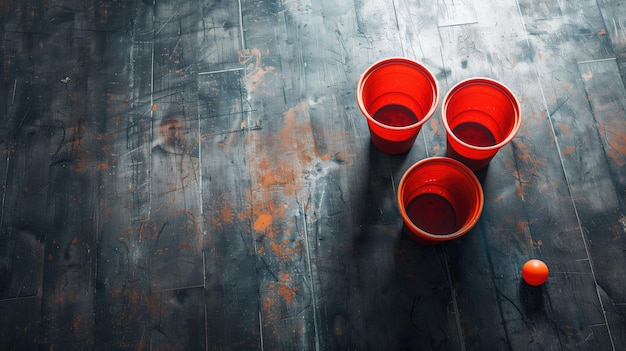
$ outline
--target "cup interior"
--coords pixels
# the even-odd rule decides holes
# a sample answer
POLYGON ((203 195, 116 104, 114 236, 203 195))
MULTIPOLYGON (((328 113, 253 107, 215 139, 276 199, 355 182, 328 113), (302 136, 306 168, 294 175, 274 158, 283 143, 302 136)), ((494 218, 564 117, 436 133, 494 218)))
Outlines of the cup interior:
POLYGON ((443 123, 449 135, 462 145, 479 149, 498 149, 511 140, 519 130, 521 119, 521 109, 519 103, 513 93, 504 85, 496 81, 485 78, 474 78, 462 82, 453 87, 444 99, 442 110, 443 123))
POLYGON ((411 232, 425 239, 437 241, 448 240, 465 234, 475 225, 482 211, 483 203, 483 194, 481 185, 472 171, 461 163, 450 158, 438 157, 421 160, 411 167, 404 175, 399 186, 398 197, 399 205, 405 224, 411 232))
POLYGON ((367 118, 371 128, 400 131, 420 126, 434 113, 439 99, 438 86, 436 80, 430 71, 415 61, 403 58, 390 58, 378 62, 371 66, 363 75, 359 83, 357 91, 357 97, 360 109, 367 118))

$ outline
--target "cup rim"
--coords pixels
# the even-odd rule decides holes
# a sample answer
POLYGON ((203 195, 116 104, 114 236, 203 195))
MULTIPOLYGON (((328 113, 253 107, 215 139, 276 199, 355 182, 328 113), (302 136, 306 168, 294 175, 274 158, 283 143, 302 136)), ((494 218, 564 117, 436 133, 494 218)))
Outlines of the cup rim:
POLYGON ((518 133, 521 126, 522 113, 519 101, 513 92, 504 84, 494 79, 483 77, 473 77, 461 81, 454 85, 447 93, 444 98, 441 108, 441 117, 442 123, 448 135, 458 143, 466 147, 481 151, 489 151, 498 150, 513 140, 518 133), (446 116, 447 107, 452 96, 461 88, 473 84, 487 84, 500 90, 510 99, 516 112, 513 128, 507 137, 500 142, 490 146, 478 146, 467 143, 457 137, 452 131, 448 123, 446 116))
POLYGON ((358 83, 356 95, 357 103, 361 112, 366 118, 368 121, 388 130, 401 131, 409 130, 420 127, 426 123, 434 114, 437 109, 439 102, 439 88, 437 80, 430 70, 422 64, 410 58, 397 56, 399 57, 390 57, 379 60, 368 67, 361 76, 358 83), (364 104, 362 96, 363 88, 366 82, 375 70, 383 66, 394 63, 400 63, 415 67, 424 73, 424 75, 432 82, 433 96, 433 102, 430 108, 423 118, 417 122, 406 126, 392 126, 379 122, 372 117, 367 110, 364 104))
POLYGON ((462 236, 468 233, 477 223, 482 213, 484 205, 484 193, 480 182, 473 171, 461 162, 449 157, 431 157, 420 160, 407 169, 402 177, 398 186, 397 197, 398 205, 404 224, 408 226, 413 235, 420 237, 421 239, 433 242, 448 241, 462 236), (479 202, 471 221, 452 233, 446 234, 435 234, 425 231, 414 224, 410 219, 406 211, 403 198, 404 192, 404 185, 409 175, 416 169, 426 165, 435 163, 446 164, 455 168, 463 173, 472 183, 479 202))

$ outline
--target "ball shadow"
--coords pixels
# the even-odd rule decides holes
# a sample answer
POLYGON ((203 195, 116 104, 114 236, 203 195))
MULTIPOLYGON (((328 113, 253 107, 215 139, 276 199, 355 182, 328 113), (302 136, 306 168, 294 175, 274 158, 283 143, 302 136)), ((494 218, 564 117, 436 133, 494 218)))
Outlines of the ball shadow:
POLYGON ((538 313, 544 311, 545 307, 545 290, 543 285, 537 286, 533 286, 528 284, 520 278, 519 287, 519 299, 521 303, 521 307, 525 313, 529 315, 533 315, 538 313))

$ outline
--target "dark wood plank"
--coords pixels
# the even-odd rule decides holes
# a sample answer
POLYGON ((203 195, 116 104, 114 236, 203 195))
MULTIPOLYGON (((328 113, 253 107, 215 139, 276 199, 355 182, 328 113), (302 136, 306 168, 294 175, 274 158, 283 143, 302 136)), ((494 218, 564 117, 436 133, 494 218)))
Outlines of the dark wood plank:
POLYGON ((238 66, 239 56, 240 51, 245 48, 245 36, 243 30, 242 16, 240 11, 241 1, 205 1, 198 4, 198 11, 202 16, 202 21, 196 24, 201 27, 201 41, 197 49, 198 62, 204 65, 205 71, 214 71, 232 68, 233 65, 238 66))
POLYGON ((103 179, 106 185, 121 191, 107 193, 105 200, 108 224, 103 231, 98 280, 104 289, 97 295, 98 311, 99 348, 141 349, 150 345, 160 348, 201 348, 206 346, 205 316, 203 294, 204 281, 202 219, 200 212, 200 163, 198 157, 199 139, 197 113, 197 26, 201 18, 200 3, 175 7, 166 3, 143 3, 136 10, 127 53, 133 60, 123 81, 132 91, 111 91, 109 104, 111 119, 106 136, 114 171, 103 179), (184 323, 175 323, 175 316, 184 319, 184 323), (189 334, 182 333, 181 328, 188 329, 189 334))
POLYGON ((624 27, 626 7, 617 0, 552 2, 529 0, 486 1, 283 1, 273 0, 203 1, 149 0, 138 1, 70 0, 61 2, 0 0, 1 62, 0 112, 0 349, 319 349, 623 349, 626 343, 624 311, 624 166, 626 41, 624 27), (407 155, 387 156, 371 145, 366 121, 358 110, 354 96, 359 75, 374 61, 391 56, 406 56, 424 63, 437 76, 442 96, 459 80, 478 75, 499 79, 515 91, 524 111, 522 131, 479 175, 487 196, 483 216, 475 229, 462 239, 432 247, 419 246, 404 235, 395 197, 402 172, 420 159, 445 154, 445 134, 438 111, 407 155), (520 280, 520 266, 532 256, 546 260, 552 272, 546 285, 531 288, 520 280))
POLYGON ((153 252, 150 243, 151 236, 149 224, 150 214, 150 156, 152 137, 153 116, 151 86, 153 40, 153 6, 145 2, 138 2, 136 7, 121 8, 113 12, 111 17, 125 18, 124 25, 114 26, 119 32, 110 33, 109 42, 118 42, 120 51, 111 55, 107 64, 110 82, 107 88, 107 106, 101 140, 103 150, 109 163, 109 170, 102 173, 100 181, 102 192, 100 206, 102 219, 101 230, 97 251, 97 270, 95 280, 95 349, 144 349, 150 345, 153 328, 159 327, 152 317, 159 312, 158 294, 151 295, 150 262, 153 252))
POLYGON ((365 34, 358 32, 354 3, 324 3, 314 8, 308 4, 287 7, 284 14, 286 30, 283 69, 289 72, 287 100, 298 105, 296 121, 299 127, 297 147, 303 157, 296 173, 301 200, 299 200, 301 221, 299 231, 305 234, 305 249, 311 265, 310 280, 312 293, 317 346, 321 349, 346 348, 365 348, 368 337, 366 326, 362 283, 357 280, 359 268, 353 240, 359 234, 351 228, 364 214, 351 210, 349 205, 356 194, 350 194, 349 189, 366 187, 364 174, 352 180, 348 169, 360 169, 366 159, 358 147, 369 149, 369 134, 361 129, 364 121, 354 106, 355 102, 353 82, 367 63, 354 60, 355 50, 367 54, 360 45, 366 45, 365 34), (319 47, 318 42, 334 43, 329 47, 319 47))
POLYGON ((461 266, 464 274, 459 276, 462 285, 472 287, 464 290, 468 300, 460 297, 461 301, 474 301, 490 293, 498 307, 488 315, 499 316, 500 320, 492 317, 488 323, 476 307, 484 308, 485 304, 460 304, 464 325, 464 333, 468 347, 478 347, 495 344, 500 348, 510 348, 514 345, 528 344, 546 348, 557 348, 585 344, 607 347, 611 343, 605 330, 598 329, 596 325, 603 322, 600 303, 595 292, 589 266, 580 265, 580 260, 588 260, 584 242, 580 236, 578 220, 570 199, 559 195, 568 192, 568 185, 563 173, 560 156, 552 138, 552 126, 538 107, 543 105, 541 87, 532 64, 534 53, 527 40, 523 21, 515 3, 511 2, 494 7, 475 3, 479 16, 477 26, 441 28, 444 59, 451 71, 448 81, 452 84, 472 76, 488 76, 499 80, 512 87, 522 104, 523 124, 519 136, 507 147, 500 151, 484 175, 483 184, 487 201, 479 229, 483 238, 481 251, 472 252, 471 246, 457 249, 460 255, 478 262, 470 268, 478 273, 472 274, 467 265, 461 266), (524 261, 534 257, 545 259, 552 268, 552 277, 548 284, 535 292, 519 282, 519 271, 524 261), (580 272, 576 279, 560 280, 560 272, 580 272), (491 274, 491 282, 473 282, 474 276, 491 274), (498 333, 491 332, 489 338, 484 338, 483 326, 498 333), (582 309, 569 307, 570 301, 578 301, 582 309), (571 320, 586 321, 572 326, 571 320), (557 251, 559 260, 551 261, 557 251), (539 89, 528 89, 528 87, 539 85, 539 89))
POLYGON ((41 331, 40 319, 41 313, 41 297, 27 297, 29 298, 11 299, 6 299, 0 300, 0 313, 2 313, 3 317, 0 323, 0 344, 3 348, 16 350, 23 349, 37 349, 41 343, 41 339, 40 335, 41 331))
POLYGON ((604 26, 596 34, 604 36, 608 40, 609 40, 612 47, 618 68, 618 71, 622 81, 626 81, 626 7, 621 1, 599 1, 598 3, 604 22, 604 26))
POLYGON ((262 344, 261 338, 259 285, 256 273, 258 268, 251 219, 252 207, 248 200, 251 196, 250 183, 250 173, 246 165, 248 161, 247 142, 250 133, 255 133, 263 128, 260 121, 253 121, 254 115, 245 102, 245 91, 242 86, 245 71, 238 63, 230 70, 204 74, 199 77, 198 113, 201 138, 200 158, 204 161, 201 166, 203 222, 207 237, 204 251, 205 265, 205 301, 207 332, 207 344, 209 349, 223 348, 232 349, 258 349, 262 344))
POLYGON ((50 207, 55 209, 50 215, 49 221, 51 228, 47 233, 45 242, 46 262, 44 270, 42 319, 44 320, 42 342, 53 347, 76 349, 87 347, 93 344, 93 303, 92 299, 94 286, 90 283, 93 278, 94 252, 90 250, 94 245, 96 232, 95 219, 97 204, 90 202, 97 199, 97 188, 92 188, 88 178, 94 174, 76 174, 66 168, 52 171, 50 207))
POLYGON ((0 313, 3 317, 0 324, 0 346, 9 349, 33 349, 38 347, 40 339, 40 324, 44 253, 43 237, 37 226, 19 221, 20 199, 25 200, 21 195, 24 189, 37 184, 37 177, 18 177, 20 166, 15 164, 19 160, 24 161, 24 157, 17 157, 15 144, 12 142, 13 136, 7 128, 0 130, 2 142, 0 142, 1 158, 0 163, 3 174, 0 178, 2 182, 2 207, 0 211, 1 262, 0 275, 1 286, 0 313))
MULTIPOLYGON (((528 242, 523 231, 518 231, 516 226, 523 220, 524 206, 519 191, 520 184, 516 176, 515 158, 510 145, 500 150, 487 169, 479 173, 486 201, 480 221, 473 230, 457 242, 447 245, 446 251, 451 259, 450 264, 451 275, 455 285, 465 347, 472 349, 491 347, 499 349, 508 349, 520 339, 526 344, 543 343, 543 339, 533 337, 533 329, 524 326, 523 303, 520 299, 519 269, 529 254, 528 242)), ((441 54, 445 73, 442 84, 443 96, 457 82, 475 76, 486 76, 506 82, 506 78, 526 76, 525 72, 502 72, 505 68, 502 61, 511 58, 496 56, 502 53, 516 54, 523 48, 515 47, 515 37, 522 34, 519 15, 511 11, 511 3, 504 4, 489 12, 511 19, 506 22, 497 22, 482 11, 484 5, 475 4, 478 15, 477 24, 441 27, 441 54), (493 42, 494 33, 504 40, 493 42)), ((431 126, 433 134, 431 147, 436 154, 446 154, 445 130, 440 122, 431 126)), ((540 328, 549 335, 545 340, 549 343, 554 341, 554 331, 549 328, 540 328)))
POLYGON ((319 314, 311 274, 311 259, 308 248, 308 235, 304 226, 304 207, 307 195, 303 178, 309 170, 310 164, 321 157, 311 148, 313 137, 307 104, 293 97, 300 77, 293 75, 283 57, 285 52, 281 50, 287 38, 283 8, 277 2, 247 1, 243 3, 243 20, 246 25, 245 47, 240 60, 247 69, 243 81, 252 111, 261 121, 263 128, 249 135, 246 147, 247 168, 250 175, 250 198, 253 247, 255 252, 260 306, 259 318, 262 337, 262 347, 272 349, 296 347, 307 349, 312 349, 320 345, 319 314), (264 29, 269 27, 281 29, 270 32, 264 29))
MULTIPOLYGON (((594 336, 609 333, 609 339, 603 342, 614 349, 619 344, 620 324, 615 318, 609 323, 607 317, 614 314, 615 309, 605 296, 600 271, 596 268, 597 262, 611 262, 610 255, 605 256, 603 252, 593 252, 591 243, 605 237, 604 230, 598 223, 609 226, 620 225, 612 209, 616 207, 619 196, 615 189, 616 182, 606 177, 611 173, 600 135, 596 132, 589 133, 599 127, 595 119, 602 120, 613 114, 594 109, 589 100, 594 99, 587 91, 584 77, 591 78, 590 72, 578 63, 576 70, 568 69, 578 62, 603 62, 614 55, 609 39, 604 28, 606 21, 599 12, 588 12, 584 18, 570 15, 595 4, 580 2, 552 8, 550 10, 560 13, 565 23, 560 25, 578 28, 579 36, 568 33, 558 34, 547 29, 555 25, 549 21, 533 21, 534 25, 530 32, 538 51, 544 54, 539 58, 538 73, 546 100, 548 115, 553 124, 569 188, 580 222, 580 235, 583 239, 591 261, 585 264, 589 264, 594 283, 593 293, 601 297, 603 320, 595 326, 594 336), (599 215, 598 209, 606 210, 599 215)), ((527 14, 529 18, 546 18, 545 13, 534 11, 527 14)), ((531 3, 523 5, 522 12, 531 7, 531 3)), ((616 135, 624 129, 616 128, 616 135)), ((620 101, 612 96, 609 101, 620 101)), ((614 63, 614 59, 608 60, 614 63)))
MULTIPOLYGON (((16 64, 25 68, 16 78, 23 79, 28 86, 20 101, 22 117, 15 127, 16 163, 27 162, 33 165, 19 170, 29 175, 24 179, 35 179, 42 187, 34 186, 32 194, 27 183, 21 189, 24 199, 31 197, 27 202, 19 203, 18 218, 23 218, 20 231, 30 231, 45 244, 42 295, 40 344, 45 346, 73 349, 83 348, 93 343, 93 294, 94 250, 97 232, 95 221, 98 203, 97 175, 100 165, 96 156, 98 123, 97 117, 103 110, 103 105, 90 103, 103 97, 100 88, 86 89, 100 67, 97 55, 88 55, 91 45, 96 48, 100 33, 84 31, 95 19, 89 14, 76 14, 78 8, 42 7, 30 8, 37 14, 23 36, 26 43, 36 43, 30 49, 30 55, 16 64), (29 152, 36 152, 33 159, 29 152)), ((26 11, 25 16, 32 16, 34 12, 26 11)), ((32 261, 35 270, 38 265, 32 261)))
POLYGON ((146 226, 150 231, 152 250, 150 268, 151 284, 153 291, 203 286, 202 247, 203 243, 200 196, 200 161, 198 157, 199 139, 197 117, 197 70, 198 26, 202 14, 200 4, 159 3, 155 4, 155 14, 153 27, 154 61, 151 66, 151 72, 152 134, 150 158, 150 219, 146 226))
POLYGON ((407 49, 400 36, 390 37, 391 43, 366 43, 367 38, 377 38, 403 11, 400 5, 380 2, 359 3, 354 10, 351 4, 333 5, 325 3, 320 10, 291 11, 294 49, 305 62, 294 62, 292 70, 305 72, 301 98, 311 102, 310 117, 314 132, 314 144, 319 154, 327 153, 331 162, 321 162, 307 184, 312 193, 306 203, 310 249, 315 261, 313 272, 320 283, 316 295, 324 297, 320 304, 321 330, 328 330, 323 334, 321 344, 328 348, 455 349, 460 343, 450 293, 445 261, 435 249, 418 246, 403 235, 395 201, 395 187, 406 168, 427 154, 421 138, 408 155, 390 157, 371 147, 364 117, 354 107, 356 82, 363 71, 388 50, 397 56, 407 49), (319 52, 318 41, 339 44, 319 52), (307 28, 301 24, 313 22, 323 26, 315 28, 307 28), (328 90, 329 85, 342 93, 331 94, 328 90), (375 20, 381 16, 390 19, 390 23, 375 20), (355 10, 358 26, 353 25, 355 10), (358 57, 372 57, 370 62, 358 57), (335 11, 324 11, 331 6, 335 11))
POLYGON ((150 316, 142 316, 151 318, 155 326, 150 329, 150 344, 146 346, 139 344, 138 348, 147 348, 161 350, 194 350, 211 349, 207 346, 205 317, 203 309, 198 309, 203 301, 204 289, 200 288, 188 288, 163 291, 153 293, 154 297, 152 300, 155 304, 150 307, 150 316))
MULTIPOLYGON (((29 159, 28 155, 33 151, 28 145, 19 145, 12 139, 23 140, 23 137, 15 137, 5 129, 4 140, 2 147, 3 158, 1 162, 4 173, 2 177, 3 190, 2 195, 3 208, 0 220, 2 224, 2 251, 3 255, 1 275, 2 279, 1 298, 6 299, 25 297, 41 296, 44 259, 44 237, 43 220, 41 216, 45 214, 45 208, 40 208, 41 204, 38 200, 47 198, 47 187, 45 179, 40 176, 47 174, 47 168, 40 167, 41 162, 45 163, 48 160, 34 159, 29 159)), ((44 128, 31 128, 32 133, 37 129, 40 135, 44 133, 44 128)))
POLYGON ((438 2, 438 25, 442 27, 449 26, 469 24, 478 22, 478 17, 474 6, 473 1, 453 1, 447 0, 445 1, 438 2))
POLYGON ((598 293, 603 300, 608 326, 613 337, 613 345, 623 345, 626 341, 624 310, 626 295, 624 271, 620 268, 626 264, 624 256, 624 237, 625 219, 623 210, 626 199, 625 143, 623 135, 626 131, 626 125, 624 83, 619 77, 617 60, 608 60, 590 61, 578 64, 592 114, 591 122, 597 129, 597 134, 589 136, 589 141, 581 145, 577 145, 567 157, 573 159, 596 160, 595 165, 587 168, 588 172, 573 174, 572 188, 576 189, 575 198, 583 228, 587 236, 597 283, 598 293), (597 196, 583 196, 583 193, 603 194, 599 202, 597 196), (597 152, 602 154, 597 158, 593 157, 597 152))

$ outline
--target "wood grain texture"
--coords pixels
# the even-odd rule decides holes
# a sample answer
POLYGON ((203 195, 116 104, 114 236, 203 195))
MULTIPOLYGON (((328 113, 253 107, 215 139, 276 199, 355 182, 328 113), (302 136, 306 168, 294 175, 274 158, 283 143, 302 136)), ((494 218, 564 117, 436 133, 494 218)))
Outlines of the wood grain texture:
POLYGON ((0 18, 2 67, 0 97, 0 349, 128 350, 237 350, 241 349, 356 350, 518 350, 539 349, 622 350, 626 344, 624 249, 626 177, 625 6, 616 0, 539 1, 295 0, 180 1, 176 0, 109 1, 101 0, 32 1, 0 0, 0 18), (438 81, 441 102, 449 89, 463 79, 481 76, 497 79, 512 89, 522 105, 523 123, 517 138, 500 150, 487 169, 476 172, 485 192, 485 207, 479 223, 463 238, 433 246, 418 245, 405 234, 396 200, 398 183, 406 170, 422 158, 446 155, 446 136, 439 109, 423 127, 413 148, 405 155, 386 156, 371 144, 368 126, 356 103, 356 83, 371 63, 392 56, 410 57, 428 66, 438 81), (522 282, 520 268, 530 258, 542 258, 551 269, 545 285, 532 287, 522 282))

